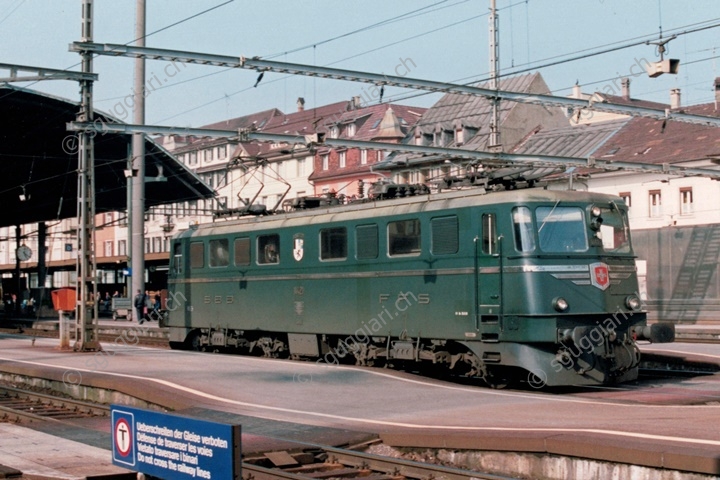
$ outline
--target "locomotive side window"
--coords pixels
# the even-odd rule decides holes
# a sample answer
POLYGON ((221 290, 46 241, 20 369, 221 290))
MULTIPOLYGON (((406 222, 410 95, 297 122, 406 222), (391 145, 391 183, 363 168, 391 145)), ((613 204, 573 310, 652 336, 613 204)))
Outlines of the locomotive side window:
POLYGON ((229 241, 226 239, 209 240, 209 267, 225 267, 229 265, 229 241))
POLYGON ((279 235, 275 234, 269 235, 260 235, 257 239, 257 260, 258 264, 278 264, 280 260, 279 255, 279 250, 280 244, 279 239, 279 235))
POLYGON ((388 253, 390 256, 403 255, 419 255, 421 251, 421 236, 420 221, 417 219, 409 219, 400 221, 388 222, 388 253))
POLYGON ((454 254, 458 252, 459 246, 458 217, 454 215, 445 217, 431 218, 431 252, 435 255, 441 255, 454 254))
POLYGON ((628 222, 626 213, 615 209, 601 208, 601 217, 603 221, 600 231, 602 238, 602 246, 605 251, 624 253, 630 253, 630 243, 628 229, 628 222))
POLYGON ((372 225, 361 225, 356 227, 356 243, 357 259, 375 259, 378 257, 379 249, 378 245, 379 241, 378 226, 374 224, 372 225))
POLYGON ((556 207, 538 207, 535 212, 536 221, 538 228, 539 246, 543 251, 553 253, 576 252, 584 252, 588 250, 587 228, 582 209, 575 207, 556 207))
POLYGON ((204 244, 201 242, 192 242, 190 245, 190 269, 203 268, 204 266, 204 244))
POLYGON ((183 266, 182 245, 179 241, 173 245, 173 259, 172 270, 175 275, 181 275, 183 272, 183 266))
POLYGON ((512 211, 513 226, 516 250, 523 252, 528 252, 534 250, 535 246, 532 218, 529 208, 525 207, 515 207, 512 211))
POLYGON ((246 237, 242 238, 236 238, 234 241, 234 264, 237 266, 243 266, 250 265, 250 238, 246 237))
POLYGON ((320 256, 321 260, 338 260, 347 258, 347 229, 344 227, 339 227, 335 228, 320 229, 320 256))
POLYGON ((497 242, 497 233, 496 218, 495 214, 482 214, 482 252, 485 254, 492 255, 498 253, 497 242))

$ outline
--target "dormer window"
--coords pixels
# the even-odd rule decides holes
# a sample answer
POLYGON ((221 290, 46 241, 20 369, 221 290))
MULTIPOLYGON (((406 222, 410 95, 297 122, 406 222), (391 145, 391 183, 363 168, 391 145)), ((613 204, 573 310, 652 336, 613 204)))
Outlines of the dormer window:
POLYGON ((335 125, 330 128, 330 138, 338 138, 339 136, 339 126, 335 125))
POLYGON ((458 145, 462 145, 464 142, 464 131, 461 127, 461 129, 457 129, 455 132, 455 143, 458 145))
POLYGON ((356 132, 356 127, 355 123, 351 123, 347 125, 347 136, 350 138, 355 136, 356 132))

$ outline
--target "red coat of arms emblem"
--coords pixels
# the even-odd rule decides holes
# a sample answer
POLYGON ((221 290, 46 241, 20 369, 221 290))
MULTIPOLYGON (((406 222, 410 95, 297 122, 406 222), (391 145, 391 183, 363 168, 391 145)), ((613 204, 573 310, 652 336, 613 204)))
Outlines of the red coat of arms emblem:
POLYGON ((607 264, 599 262, 588 265, 590 269, 591 284, 596 287, 602 290, 606 290, 609 286, 610 282, 609 272, 607 264))

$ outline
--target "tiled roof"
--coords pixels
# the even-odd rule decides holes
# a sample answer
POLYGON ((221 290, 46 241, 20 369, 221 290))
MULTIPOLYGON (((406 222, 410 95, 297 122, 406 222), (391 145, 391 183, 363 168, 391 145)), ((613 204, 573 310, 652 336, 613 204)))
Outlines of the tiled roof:
POLYGON ((201 128, 214 129, 226 129, 233 130, 241 128, 249 128, 254 127, 261 130, 269 121, 275 117, 284 115, 283 112, 276 108, 271 109, 251 114, 206 125, 201 128))
MULTIPOLYGON (((659 164, 680 162, 706 159, 711 156, 720 158, 720 128, 677 122, 668 120, 663 128, 664 121, 637 117, 630 120, 625 127, 600 148, 595 154, 596 158, 612 159, 631 162, 659 164)), ((706 104, 682 109, 688 113, 701 114, 710 114, 713 104, 706 104)))
MULTIPOLYGON (((480 129, 489 126, 491 122, 492 104, 490 100, 484 97, 454 94, 446 94, 426 112, 417 124, 417 128, 423 133, 433 133, 438 125, 447 130, 453 130, 456 123, 460 123, 464 126, 480 129)), ((528 92, 533 81, 540 75, 536 73, 507 78, 500 80, 498 88, 502 90, 520 92, 528 92)), ((500 123, 507 117, 507 113, 518 103, 515 102, 500 102, 500 123)), ((488 88, 488 84, 482 84, 482 88, 488 88)))
POLYGON ((599 92, 595 95, 598 95, 606 99, 609 103, 639 107, 663 110, 669 107, 668 104, 632 98, 628 98, 621 96, 609 95, 599 92))
POLYGON ((512 154, 541 155, 585 158, 594 155, 595 151, 599 148, 628 123, 630 119, 612 121, 536 131, 527 136, 520 144, 513 148, 512 154))
MULTIPOLYGON (((200 128, 227 130, 235 130, 247 128, 253 128, 262 129, 273 118, 284 114, 279 110, 275 108, 267 110, 206 125, 200 128)), ((180 141, 187 142, 187 145, 180 146, 174 150, 173 154, 181 154, 189 151, 193 151, 217 144, 221 144, 226 142, 227 138, 197 138, 191 136, 177 139, 180 141)))

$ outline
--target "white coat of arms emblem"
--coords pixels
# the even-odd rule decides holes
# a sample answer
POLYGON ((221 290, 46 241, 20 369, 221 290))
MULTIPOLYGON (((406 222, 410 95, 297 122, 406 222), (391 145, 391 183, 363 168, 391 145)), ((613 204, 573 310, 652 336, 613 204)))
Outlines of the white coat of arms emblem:
POLYGON ((304 253, 304 239, 302 234, 296 234, 293 239, 293 256, 296 261, 301 261, 303 257, 304 253))

